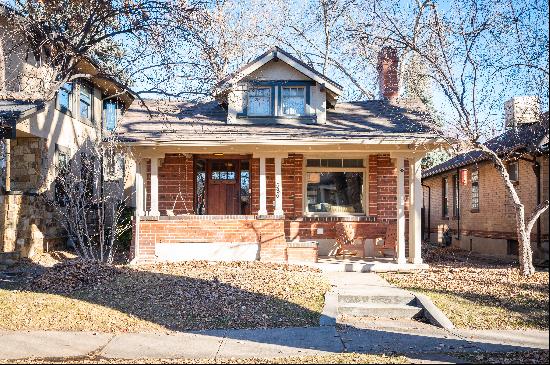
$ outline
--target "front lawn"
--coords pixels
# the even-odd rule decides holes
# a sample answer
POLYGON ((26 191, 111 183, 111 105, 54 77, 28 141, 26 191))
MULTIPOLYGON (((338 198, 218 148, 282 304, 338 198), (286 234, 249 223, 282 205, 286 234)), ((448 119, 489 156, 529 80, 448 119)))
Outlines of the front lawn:
POLYGON ((516 265, 488 261, 483 257, 472 255, 467 252, 449 248, 432 248, 425 255, 426 261, 430 266, 429 270, 413 273, 387 273, 382 276, 394 285, 428 295, 458 328, 479 329, 533 329, 548 330, 549 276, 548 271, 540 271, 531 277, 526 278, 520 275, 516 265))
POLYGON ((113 267, 97 266, 77 260, 71 260, 48 269, 42 274, 29 282, 22 282, 0 290, 0 330, 56 330, 118 332, 135 332, 169 330, 190 330, 232 328, 252 328, 318 325, 319 318, 324 302, 324 293, 331 287, 323 275, 316 270, 305 267, 254 262, 213 263, 203 262, 189 262, 178 264, 162 264, 133 267, 123 266, 113 267))

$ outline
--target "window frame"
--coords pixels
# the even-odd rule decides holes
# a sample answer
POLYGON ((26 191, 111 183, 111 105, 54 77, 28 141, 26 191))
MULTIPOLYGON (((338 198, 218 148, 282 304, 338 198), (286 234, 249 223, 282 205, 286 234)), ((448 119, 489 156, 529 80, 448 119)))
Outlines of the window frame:
POLYGON ((56 109, 61 112, 71 116, 73 115, 74 103, 74 99, 75 83, 73 82, 68 82, 63 84, 57 92, 56 97, 56 109), (66 85, 71 85, 71 89, 72 90, 68 91, 68 96, 69 106, 70 107, 66 108, 60 104, 60 99, 59 94, 61 90, 65 90, 66 92, 66 85))
POLYGON ((120 104, 117 100, 111 99, 106 99, 108 100, 103 100, 102 110, 103 124, 104 130, 111 132, 116 130, 116 129, 118 125, 119 118, 120 104), (108 129, 107 120, 107 107, 106 107, 108 104, 113 105, 115 105, 115 119, 114 128, 112 129, 108 129))
POLYGON ((286 86, 284 85, 282 86, 281 87, 281 96, 279 102, 281 106, 280 110, 281 112, 281 116, 290 117, 301 117, 307 115, 307 108, 306 95, 307 89, 305 85, 290 86, 286 86), (284 110, 284 101, 285 97, 284 92, 285 89, 301 89, 303 93, 302 92, 303 110, 303 114, 295 114, 285 113, 284 110))
POLYGON ((448 177, 443 177, 442 180, 442 218, 444 219, 448 219, 449 217, 449 212, 448 197, 449 193, 448 184, 448 177))
MULTIPOLYGON (((312 159, 326 159, 326 156, 320 156, 304 155, 303 161, 302 190, 302 208, 303 216, 308 217, 348 217, 352 216, 357 217, 361 217, 368 216, 369 202, 369 198, 368 193, 369 189, 368 174, 368 157, 364 158, 354 158, 350 156, 342 157, 339 159, 346 160, 363 160, 363 167, 307 167, 307 160, 312 159), (316 212, 309 212, 307 198, 307 174, 313 172, 356 172, 363 173, 362 199, 363 211, 362 213, 346 213, 316 212)), ((338 159, 333 157, 330 159, 338 159)))
POLYGON ((479 169, 476 168, 471 171, 471 195, 470 199, 471 207, 471 211, 472 213, 476 213, 480 212, 480 200, 479 179, 479 169), (474 195, 474 188, 475 187, 477 192, 477 196, 475 198, 474 195), (474 182, 474 176, 476 177, 474 182), (476 203, 478 204, 474 204, 474 200, 476 203))
POLYGON ((510 181, 515 185, 519 184, 520 178, 519 165, 519 161, 515 160, 513 161, 508 161, 506 164, 506 169, 510 177, 510 181), (510 168, 511 166, 515 166, 515 175, 516 173, 515 179, 512 179, 512 177, 510 173, 510 168))
POLYGON ((89 84, 84 82, 80 82, 79 85, 78 102, 79 100, 78 107, 78 116, 79 120, 89 123, 93 122, 94 106, 94 90, 93 86, 89 84), (82 108, 82 98, 83 90, 88 90, 89 94, 90 102, 88 108, 89 114, 88 118, 81 115, 82 108))
POLYGON ((247 103, 246 101, 247 111, 247 116, 254 117, 265 117, 274 116, 273 100, 274 96, 273 88, 268 86, 263 86, 259 85, 261 86, 254 86, 250 88, 246 91, 246 95, 247 103), (256 89, 264 89, 269 91, 269 96, 268 100, 269 106, 269 113, 267 114, 251 114, 250 101, 251 97, 250 93, 254 90, 258 90, 256 89))

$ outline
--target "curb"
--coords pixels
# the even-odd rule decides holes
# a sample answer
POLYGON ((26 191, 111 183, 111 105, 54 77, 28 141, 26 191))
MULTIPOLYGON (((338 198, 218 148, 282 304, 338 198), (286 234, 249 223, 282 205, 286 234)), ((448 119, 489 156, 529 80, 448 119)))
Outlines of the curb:
POLYGON ((433 325, 449 330, 455 329, 454 325, 444 313, 434 304, 430 298, 422 294, 418 294, 414 293, 416 300, 416 304, 423 309, 423 313, 426 319, 433 325))

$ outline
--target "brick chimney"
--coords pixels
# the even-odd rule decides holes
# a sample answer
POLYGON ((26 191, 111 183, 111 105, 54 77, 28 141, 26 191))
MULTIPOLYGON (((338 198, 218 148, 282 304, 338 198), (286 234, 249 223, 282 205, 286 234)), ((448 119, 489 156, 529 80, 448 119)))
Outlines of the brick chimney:
POLYGON ((386 46, 381 49, 378 56, 378 74, 380 95, 382 99, 392 101, 396 99, 399 95, 398 64, 399 62, 396 49, 392 47, 386 46))

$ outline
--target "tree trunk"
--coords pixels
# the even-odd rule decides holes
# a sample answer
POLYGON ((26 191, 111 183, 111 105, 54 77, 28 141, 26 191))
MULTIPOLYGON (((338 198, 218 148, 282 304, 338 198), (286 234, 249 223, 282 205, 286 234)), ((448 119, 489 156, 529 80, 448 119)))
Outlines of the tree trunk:
POLYGON ((520 267, 520 271, 522 275, 527 276, 533 275, 535 273, 535 269, 533 263, 533 255, 532 251, 531 242, 530 231, 526 230, 525 219, 525 215, 524 208, 523 204, 516 207, 516 224, 519 247, 519 252, 518 252, 520 267))

